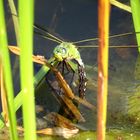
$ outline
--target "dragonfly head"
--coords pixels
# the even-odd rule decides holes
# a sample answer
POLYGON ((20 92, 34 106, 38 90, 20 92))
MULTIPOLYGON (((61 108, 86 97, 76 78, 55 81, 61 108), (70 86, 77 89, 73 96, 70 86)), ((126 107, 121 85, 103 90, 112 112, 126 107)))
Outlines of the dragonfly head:
POLYGON ((55 58, 59 61, 64 61, 62 60, 68 58, 69 50, 69 46, 68 48, 69 43, 65 42, 61 43, 60 45, 56 46, 53 52, 55 58))
POLYGON ((71 43, 67 42, 64 42, 60 44, 61 45, 56 46, 53 53, 55 58, 59 61, 63 61, 65 59, 69 60, 73 59, 77 60, 81 59, 80 54, 76 47, 76 46, 71 43))

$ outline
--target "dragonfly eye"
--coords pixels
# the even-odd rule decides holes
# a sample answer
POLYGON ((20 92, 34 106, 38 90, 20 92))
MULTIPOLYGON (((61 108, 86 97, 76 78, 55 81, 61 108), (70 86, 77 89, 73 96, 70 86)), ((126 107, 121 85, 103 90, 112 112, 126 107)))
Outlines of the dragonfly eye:
POLYGON ((66 48, 62 48, 62 54, 66 54, 66 48))
POLYGON ((57 50, 54 52, 59 53, 60 53, 60 50, 57 50))

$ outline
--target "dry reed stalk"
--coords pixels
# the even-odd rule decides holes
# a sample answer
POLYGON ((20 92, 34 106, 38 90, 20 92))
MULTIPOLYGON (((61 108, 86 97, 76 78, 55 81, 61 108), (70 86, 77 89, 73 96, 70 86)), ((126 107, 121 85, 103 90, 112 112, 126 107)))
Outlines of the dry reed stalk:
POLYGON ((6 91, 4 82, 4 78, 2 65, 0 62, 0 86, 1 100, 3 113, 3 117, 6 125, 8 122, 8 109, 7 104, 6 91))
POLYGON ((98 7, 98 23, 99 41, 98 58, 98 88, 97 105, 97 115, 98 119, 97 126, 97 139, 100 140, 105 140, 106 122, 107 105, 107 101, 108 85, 108 47, 109 29, 109 13, 110 9, 109 0, 99 0, 98 7))

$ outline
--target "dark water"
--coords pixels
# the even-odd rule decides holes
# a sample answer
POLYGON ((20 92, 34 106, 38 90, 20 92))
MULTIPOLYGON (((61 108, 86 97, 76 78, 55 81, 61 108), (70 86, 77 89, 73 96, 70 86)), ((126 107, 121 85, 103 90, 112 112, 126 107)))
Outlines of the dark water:
MULTIPOLYGON (((52 33, 61 38, 61 37, 68 41, 75 41, 84 39, 97 37, 98 32, 97 21, 97 1, 89 0, 42 0, 38 1, 35 1, 35 23, 36 23, 46 28, 46 27, 50 29, 52 33)), ((110 49, 109 56, 109 93, 108 100, 108 115, 107 128, 127 129, 129 127, 132 131, 135 126, 132 121, 130 121, 128 114, 128 97, 133 94, 133 91, 139 83, 139 82, 134 79, 134 74, 136 58, 138 53, 136 48, 130 48, 122 49, 116 48, 118 49, 110 49)), ((83 48, 79 49, 82 59, 85 63, 88 81, 88 84, 86 94, 86 99, 92 103, 96 105, 97 89, 97 54, 98 50, 95 48, 83 48)), ((131 14, 112 6, 111 10, 110 25, 110 35, 123 33, 130 32, 134 32, 132 19, 131 14)), ((34 38, 34 54, 42 55, 46 57, 47 59, 51 57, 53 49, 58 44, 51 41, 49 41, 35 35, 34 38)), ((84 115, 86 122, 84 123, 80 123, 81 126, 88 130, 96 130, 96 112, 89 110, 82 106, 81 105, 81 110, 84 115)), ((136 45, 135 34, 127 36, 110 39, 110 45, 136 45)), ((11 54, 14 82, 15 93, 17 94, 20 90, 19 80, 19 75, 18 58, 11 54)), ((7 27, 10 45, 16 45, 15 37, 14 35, 12 21, 9 10, 6 11, 7 21, 7 27)), ((97 44, 97 41, 93 42, 85 43, 80 45, 93 45, 97 44)), ((55 111, 58 109, 53 102, 51 109, 55 111)), ((35 64, 35 73, 40 69, 39 65, 35 64)), ((37 101, 40 98, 44 98, 43 95, 37 95, 37 101)), ((38 92, 44 93, 46 89, 42 89, 38 92)), ((5 6, 8 10, 7 2, 5 6)), ((49 99, 49 105, 51 102, 49 99)), ((138 128, 139 124, 136 128, 138 128)))

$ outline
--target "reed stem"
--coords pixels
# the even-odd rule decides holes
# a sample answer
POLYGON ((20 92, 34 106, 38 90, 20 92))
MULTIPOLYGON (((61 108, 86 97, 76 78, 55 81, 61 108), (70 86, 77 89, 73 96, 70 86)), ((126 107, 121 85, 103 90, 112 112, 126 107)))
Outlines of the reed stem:
POLYGON ((3 70, 4 74, 4 77, 6 90, 7 96, 6 94, 7 98, 8 112, 9 118, 10 134, 11 139, 16 140, 18 140, 16 125, 16 117, 14 107, 14 99, 13 84, 12 80, 11 67, 9 53, 8 49, 7 36, 6 32, 5 23, 4 14, 3 1, 1 0, 0 3, 0 20, 1 18, 0 25, 0 56, 2 59, 2 65, 4 72, 3 70))
POLYGON ((22 97, 23 105, 23 114, 24 132, 24 139, 29 140, 36 140, 36 132, 35 113, 35 107, 34 94, 33 75, 33 64, 32 60, 33 44, 33 27, 34 13, 33 15, 34 9, 34 0, 20 0, 19 3, 19 18, 20 36, 20 64, 21 82, 21 86, 23 93, 22 97))
MULTIPOLYGON (((130 1, 132 12, 133 21, 135 30, 136 33, 139 32, 140 32, 140 0, 130 0, 130 1)), ((138 47, 138 51, 140 52, 140 34, 136 34, 136 35, 138 47)))
POLYGON ((98 7, 98 22, 99 40, 98 58, 98 88, 97 105, 97 140, 105 140, 106 122, 107 106, 107 102, 108 84, 108 48, 109 40, 108 42, 109 34, 109 13, 110 9, 109 0, 99 0, 98 7))

